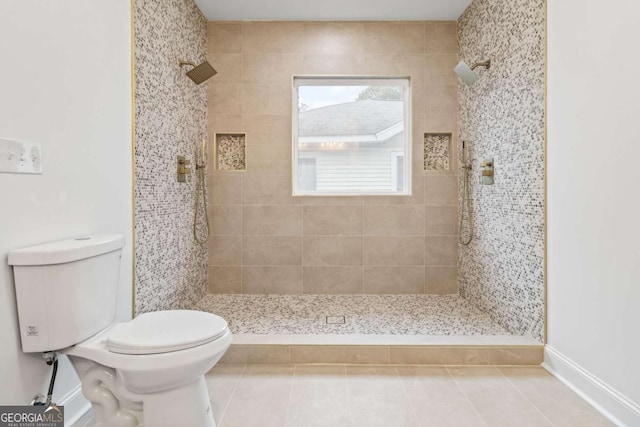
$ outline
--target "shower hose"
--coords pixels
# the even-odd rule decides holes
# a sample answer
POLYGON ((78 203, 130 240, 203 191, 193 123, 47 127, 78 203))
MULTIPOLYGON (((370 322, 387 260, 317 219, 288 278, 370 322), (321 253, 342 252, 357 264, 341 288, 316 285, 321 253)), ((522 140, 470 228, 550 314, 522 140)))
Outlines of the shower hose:
POLYGON ((195 240, 200 244, 205 244, 208 240, 210 233, 210 229, 207 208, 207 198, 206 189, 204 184, 205 172, 205 164, 200 165, 196 164, 196 171, 197 175, 196 180, 195 198, 193 232, 195 240), (203 238, 199 236, 198 229, 198 216, 200 204, 200 197, 201 195, 203 213, 205 218, 205 228, 206 232, 203 238))

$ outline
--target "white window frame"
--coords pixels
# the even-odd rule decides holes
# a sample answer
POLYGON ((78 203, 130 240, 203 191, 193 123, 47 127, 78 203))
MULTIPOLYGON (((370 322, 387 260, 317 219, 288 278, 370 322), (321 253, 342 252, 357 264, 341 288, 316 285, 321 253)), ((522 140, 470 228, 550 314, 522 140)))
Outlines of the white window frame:
POLYGON ((412 166, 412 147, 411 102, 411 80, 409 76, 386 76, 382 77, 360 76, 293 76, 293 82, 292 117, 293 121, 292 132, 293 139, 292 144, 292 192, 293 196, 399 196, 410 196, 412 192, 411 184, 412 166), (298 133, 299 111, 298 104, 299 100, 298 87, 303 86, 399 86, 403 87, 404 121, 404 153, 403 192, 393 191, 390 187, 388 191, 329 192, 321 191, 302 191, 297 188, 298 180, 298 133))

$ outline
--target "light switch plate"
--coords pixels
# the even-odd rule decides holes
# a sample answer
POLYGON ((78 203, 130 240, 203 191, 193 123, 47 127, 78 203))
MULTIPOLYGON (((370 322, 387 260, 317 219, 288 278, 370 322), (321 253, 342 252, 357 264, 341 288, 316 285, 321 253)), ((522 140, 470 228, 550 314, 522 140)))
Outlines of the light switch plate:
POLYGON ((40 143, 33 143, 0 139, 0 173, 42 174, 42 151, 40 143))

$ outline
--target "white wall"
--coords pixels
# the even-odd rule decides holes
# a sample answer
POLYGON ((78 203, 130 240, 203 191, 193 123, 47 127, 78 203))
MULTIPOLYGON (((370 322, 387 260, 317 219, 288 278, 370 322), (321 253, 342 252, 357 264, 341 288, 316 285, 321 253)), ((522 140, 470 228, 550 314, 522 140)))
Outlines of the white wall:
MULTIPOLYGON (((0 138, 42 143, 43 150, 43 172, 42 176, 0 174, 0 404, 27 404, 35 393, 46 391, 50 370, 38 354, 26 355, 21 352, 11 268, 6 263, 7 252, 15 248, 98 231, 122 232, 129 241, 122 260, 119 318, 131 317, 132 258, 131 251, 131 72, 130 1, 70 0, 59 1, 3 0, 0 6, 0 138)), ((58 402, 79 384, 67 360, 61 363, 54 397, 58 402)), ((74 416, 68 407, 67 418, 74 416)))
POLYGON ((549 0, 548 6, 548 338, 547 365, 603 409, 615 416, 621 424, 640 426, 640 276, 640 84, 640 58, 638 54, 640 3, 636 0, 549 0))

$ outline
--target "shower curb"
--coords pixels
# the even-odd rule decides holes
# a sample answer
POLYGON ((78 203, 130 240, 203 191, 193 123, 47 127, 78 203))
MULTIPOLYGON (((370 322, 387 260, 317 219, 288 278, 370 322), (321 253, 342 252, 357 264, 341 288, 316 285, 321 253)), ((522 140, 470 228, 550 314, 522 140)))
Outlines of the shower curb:
POLYGON ((473 339, 467 339, 465 343, 456 344, 454 340, 443 340, 439 343, 434 340, 420 344, 412 343, 408 337, 398 336, 395 344, 376 337, 370 337, 366 340, 356 335, 349 344, 350 336, 282 336, 272 335, 261 337, 257 335, 239 335, 218 364, 236 365, 255 364, 362 364, 385 365, 505 365, 539 365, 543 362, 544 345, 524 340, 516 344, 490 344, 479 341, 473 344, 473 339), (378 344, 370 342, 376 339, 382 342, 378 344), (303 341, 297 343, 290 340, 303 341))

